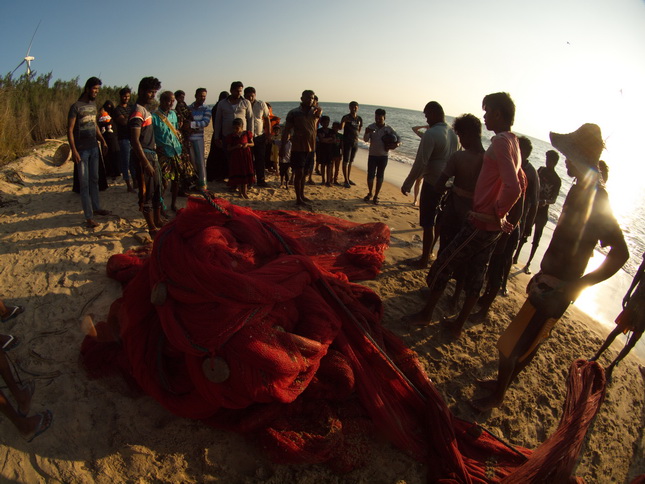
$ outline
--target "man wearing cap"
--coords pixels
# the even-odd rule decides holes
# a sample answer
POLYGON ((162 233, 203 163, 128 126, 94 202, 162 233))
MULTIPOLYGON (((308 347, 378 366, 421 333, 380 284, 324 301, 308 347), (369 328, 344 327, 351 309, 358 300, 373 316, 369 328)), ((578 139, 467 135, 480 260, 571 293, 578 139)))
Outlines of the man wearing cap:
POLYGON ((629 257, 622 231, 613 215, 602 179, 598 173, 600 155, 604 148, 600 128, 594 124, 585 124, 576 131, 568 134, 549 133, 552 145, 566 157, 567 172, 575 181, 567 196, 550 244, 541 263, 541 270, 532 278, 527 287, 528 299, 498 341, 499 361, 498 379, 479 383, 495 387, 491 394, 472 403, 482 411, 501 405, 509 385, 534 357, 540 345, 548 336, 552 328, 571 303, 576 300, 583 289, 608 279, 622 267, 629 257), (584 275, 587 264, 598 241, 603 248, 609 246, 610 250, 602 264, 594 270, 584 275))

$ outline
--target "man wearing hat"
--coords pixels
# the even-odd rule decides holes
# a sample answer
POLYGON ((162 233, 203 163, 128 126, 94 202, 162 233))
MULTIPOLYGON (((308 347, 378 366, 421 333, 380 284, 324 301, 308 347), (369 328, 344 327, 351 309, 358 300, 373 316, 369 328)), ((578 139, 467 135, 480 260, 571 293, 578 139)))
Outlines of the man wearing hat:
POLYGON ((541 263, 541 270, 532 278, 527 287, 528 299, 498 341, 499 359, 499 370, 497 379, 479 383, 495 387, 491 394, 473 402, 474 406, 482 410, 500 406, 510 384, 534 357, 540 345, 549 335, 552 328, 568 307, 586 287, 602 282, 616 273, 630 257, 620 228, 612 212, 603 182, 598 172, 599 159, 604 147, 600 129, 596 124, 585 124, 574 132, 567 134, 550 133, 551 144, 566 157, 567 172, 575 181, 567 196, 550 244, 541 263), (604 261, 596 270, 583 274, 598 242, 604 247, 610 246, 610 250, 604 261))

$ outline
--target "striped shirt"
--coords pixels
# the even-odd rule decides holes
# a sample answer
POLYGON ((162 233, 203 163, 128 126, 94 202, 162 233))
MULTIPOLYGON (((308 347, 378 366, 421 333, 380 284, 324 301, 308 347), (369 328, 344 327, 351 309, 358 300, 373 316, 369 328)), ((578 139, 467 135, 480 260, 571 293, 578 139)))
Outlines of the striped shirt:
POLYGON ((191 121, 190 126, 193 130, 189 138, 192 140, 203 139, 204 129, 211 122, 212 111, 204 104, 198 107, 194 103, 189 106, 189 108, 193 116, 193 121, 191 121))

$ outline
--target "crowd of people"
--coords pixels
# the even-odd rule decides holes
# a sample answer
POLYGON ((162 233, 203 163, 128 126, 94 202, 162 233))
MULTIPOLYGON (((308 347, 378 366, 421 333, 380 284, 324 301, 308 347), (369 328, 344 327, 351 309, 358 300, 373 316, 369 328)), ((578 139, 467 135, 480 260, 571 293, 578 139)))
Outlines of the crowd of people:
MULTIPOLYGON (((207 190, 208 180, 225 180, 247 199, 249 186, 266 187, 266 170, 279 172, 281 187, 293 186, 298 206, 309 202, 304 189, 317 169, 324 185, 352 187, 351 169, 363 124, 356 101, 349 104, 349 113, 336 123, 323 115, 314 91, 303 90, 300 105, 289 111, 282 126, 268 104, 256 98, 256 90, 235 81, 211 110, 206 107, 207 90, 197 89, 194 103, 186 104, 184 91, 162 91, 157 106, 152 107, 162 83, 152 76, 140 80, 135 104, 130 104, 131 91, 123 88, 118 105, 106 101, 99 113, 95 102, 102 82, 94 76, 88 80, 80 98, 69 110, 68 137, 79 183, 82 207, 87 227, 95 227, 94 215, 107 215, 99 200, 99 159, 106 158, 108 176, 122 175, 128 191, 138 190, 139 206, 152 237, 164 225, 164 189, 170 184, 171 210, 175 210, 178 193, 183 190, 207 190), (214 131, 209 156, 204 153, 204 129, 213 119, 214 131)), ((497 294, 504 293, 511 264, 517 263, 522 246, 533 233, 532 250, 523 271, 528 273, 545 225, 562 186, 555 169, 559 156, 555 150, 547 151, 545 166, 536 170, 528 160, 532 148, 530 140, 512 133, 516 107, 509 94, 500 92, 483 97, 484 126, 495 134, 487 150, 481 145, 482 124, 474 114, 463 114, 448 127, 442 106, 433 100, 423 108, 428 125, 414 128, 421 138, 415 161, 400 190, 406 195, 420 182, 419 217, 424 236, 421 257, 408 262, 416 268, 429 268, 426 279, 430 290, 423 308, 408 317, 410 324, 424 326, 434 322, 434 312, 450 279, 456 281, 451 307, 455 307, 462 290, 465 295, 458 313, 439 322, 456 339, 469 318, 485 318, 497 294), (433 261, 433 247, 438 240, 439 249, 433 261)), ((550 133, 551 145, 564 155, 568 175, 574 179, 539 270, 528 283, 527 300, 498 340, 499 366, 497 378, 479 382, 488 393, 471 403, 482 411, 501 405, 509 386, 527 366, 560 317, 585 288, 610 278, 630 257, 621 229, 612 213, 605 185, 609 170, 600 158, 604 145, 599 126, 586 123, 571 134, 550 133), (610 248, 602 265, 586 273, 587 264, 597 243, 610 248)), ((5 355, 20 343, 16 336, 0 333, 0 373, 16 403, 14 407, 0 391, 0 408, 29 442, 51 426, 53 416, 49 410, 29 416, 34 383, 17 381, 5 355)), ((376 109, 374 122, 366 128, 363 137, 369 144, 366 202, 378 203, 389 152, 400 144, 398 135, 386 122, 386 110, 376 109)), ((645 328, 645 258, 623 301, 624 311, 617 317, 617 327, 592 359, 598 359, 620 332, 632 331, 629 342, 608 367, 608 374, 633 347, 645 328)), ((7 306, 0 300, 0 317, 3 324, 25 311, 21 306, 7 306)))

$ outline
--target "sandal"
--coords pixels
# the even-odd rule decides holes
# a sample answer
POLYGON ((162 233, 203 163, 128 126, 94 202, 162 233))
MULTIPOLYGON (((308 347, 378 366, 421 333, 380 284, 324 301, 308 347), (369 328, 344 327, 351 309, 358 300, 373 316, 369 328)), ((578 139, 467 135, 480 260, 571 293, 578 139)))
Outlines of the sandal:
POLYGON ((87 219, 85 225, 86 228, 95 228, 99 226, 99 224, 93 220, 91 219, 87 219))
POLYGON ((8 337, 7 341, 2 345, 1 350, 5 352, 11 351, 13 349, 17 347, 20 343, 20 339, 12 335, 4 335, 8 337))
POLYGON ((373 202, 374 205, 378 205, 379 204, 379 200, 378 197, 374 197, 373 202))
POLYGON ((112 212, 107 210, 103 210, 101 209, 99 210, 94 210, 94 213, 98 215, 104 216, 111 215, 112 212))
POLYGON ((367 202, 372 198, 372 194, 371 193, 367 195, 362 199, 366 202, 367 202))
POLYGON ((23 435, 23 437, 26 441, 28 443, 32 442, 35 438, 44 433, 51 426, 53 419, 53 413, 49 410, 44 410, 46 411, 36 414, 40 416, 40 420, 34 431, 26 435, 23 435))
POLYGON ((2 323, 6 322, 24 312, 25 308, 22 306, 16 306, 10 307, 10 306, 6 308, 9 310, 9 314, 6 316, 1 318, 2 323))

